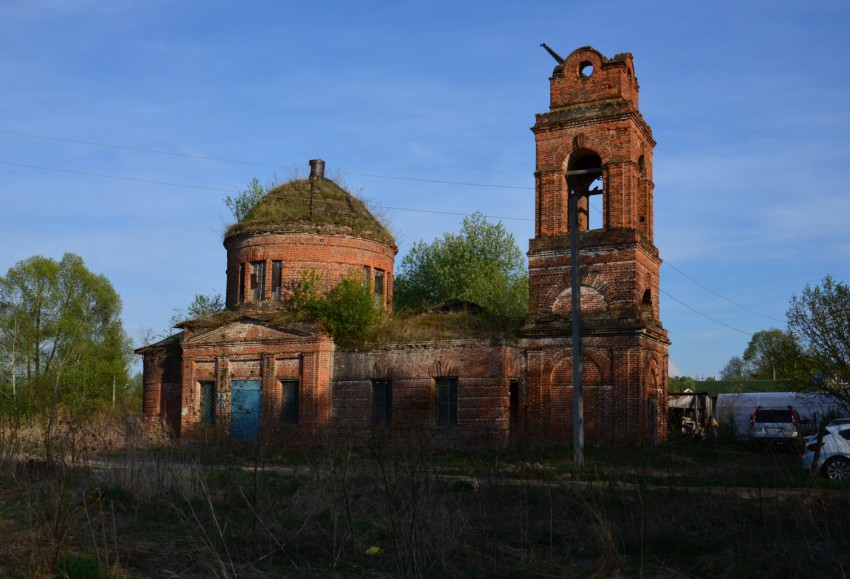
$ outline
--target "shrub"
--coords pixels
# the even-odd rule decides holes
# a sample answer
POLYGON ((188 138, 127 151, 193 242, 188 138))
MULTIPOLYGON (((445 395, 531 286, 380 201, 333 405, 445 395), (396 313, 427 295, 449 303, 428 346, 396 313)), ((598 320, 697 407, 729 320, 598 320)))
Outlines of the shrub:
POLYGON ((310 318, 318 320, 325 331, 332 335, 335 341, 343 345, 358 345, 369 339, 381 320, 382 312, 376 305, 369 289, 361 280, 353 276, 344 279, 324 296, 319 293, 320 276, 313 271, 302 273, 302 282, 295 292, 295 307, 310 318))

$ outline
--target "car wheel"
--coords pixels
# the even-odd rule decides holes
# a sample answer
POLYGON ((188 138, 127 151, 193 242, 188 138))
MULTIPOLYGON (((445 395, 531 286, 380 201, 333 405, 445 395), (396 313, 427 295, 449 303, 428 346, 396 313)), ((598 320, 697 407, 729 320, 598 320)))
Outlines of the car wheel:
POLYGON ((850 460, 844 457, 834 457, 827 462, 824 467, 824 473, 827 478, 834 480, 850 480, 850 460))

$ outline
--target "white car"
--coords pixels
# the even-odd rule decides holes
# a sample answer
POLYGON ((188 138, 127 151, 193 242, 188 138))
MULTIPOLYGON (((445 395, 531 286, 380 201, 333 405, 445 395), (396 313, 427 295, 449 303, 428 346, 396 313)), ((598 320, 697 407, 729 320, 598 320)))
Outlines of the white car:
MULTIPOLYGON (((850 480, 850 424, 831 424, 826 427, 816 471, 829 479, 840 480, 850 480)), ((805 469, 810 470, 814 461, 815 452, 817 445, 816 439, 806 444, 803 450, 802 464, 805 469)))
MULTIPOLYGON (((827 425, 827 427, 831 426, 844 425, 850 425, 850 418, 837 418, 830 421, 827 425)), ((807 436, 803 438, 803 445, 804 449, 809 444, 816 441, 818 434, 816 433, 807 436)))

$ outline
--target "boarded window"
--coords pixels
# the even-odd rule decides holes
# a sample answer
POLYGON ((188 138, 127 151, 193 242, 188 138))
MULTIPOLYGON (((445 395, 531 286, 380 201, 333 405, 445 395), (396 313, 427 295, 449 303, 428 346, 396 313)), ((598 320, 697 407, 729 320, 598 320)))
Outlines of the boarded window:
POLYGON ((438 426, 446 426, 457 425, 458 421, 458 400, 457 396, 458 384, 457 378, 435 378, 437 392, 436 409, 436 420, 438 426))
POLYGON ((282 414, 283 422, 287 424, 298 424, 299 420, 299 382, 296 380, 286 380, 281 382, 283 399, 282 414))
POLYGON ((278 260, 272 261, 271 299, 278 301, 281 300, 282 294, 282 272, 283 262, 278 260))
POLYGON ((265 296, 265 262, 251 262, 251 301, 256 302, 262 301, 265 296))
POLYGON ((215 383, 211 381, 204 381, 200 383, 200 402, 199 406, 200 410, 200 424, 210 426, 215 424, 215 383))
POLYGON ((372 423, 376 425, 390 426, 391 422, 392 398, 392 384, 390 380, 373 380, 372 385, 372 423))

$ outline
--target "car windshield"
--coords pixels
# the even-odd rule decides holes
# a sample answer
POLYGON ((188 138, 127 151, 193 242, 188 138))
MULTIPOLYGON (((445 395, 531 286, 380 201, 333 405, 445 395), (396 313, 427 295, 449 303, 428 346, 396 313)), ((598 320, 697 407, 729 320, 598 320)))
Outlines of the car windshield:
POLYGON ((789 423, 793 422, 790 410, 774 409, 761 409, 756 413, 755 422, 774 423, 789 423))

